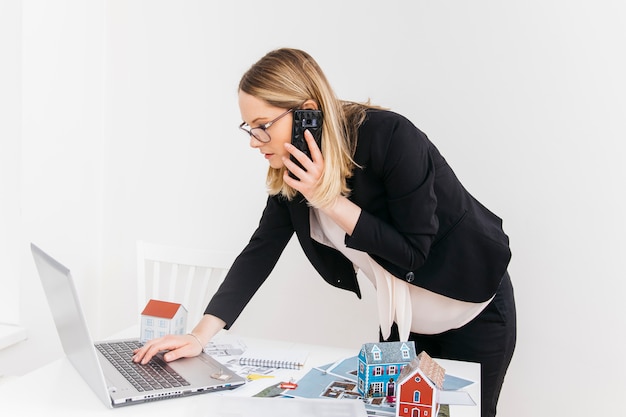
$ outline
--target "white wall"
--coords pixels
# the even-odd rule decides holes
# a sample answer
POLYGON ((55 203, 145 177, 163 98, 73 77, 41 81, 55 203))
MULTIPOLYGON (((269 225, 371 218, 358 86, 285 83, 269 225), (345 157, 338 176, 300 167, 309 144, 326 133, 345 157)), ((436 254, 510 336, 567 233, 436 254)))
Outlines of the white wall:
MULTIPOLYGON (((134 244, 137 238, 204 248, 242 249, 256 225, 264 202, 265 161, 248 148, 246 137, 237 131, 236 85, 240 76, 255 60, 274 47, 291 46, 307 50, 318 60, 341 98, 373 101, 408 115, 438 146, 469 190, 503 218, 514 254, 510 269, 518 300, 519 342, 502 394, 500 416, 609 414, 613 410, 622 389, 625 314, 619 261, 626 249, 623 182, 626 177, 623 121, 626 114, 626 64, 624 56, 626 5, 618 1, 436 2, 318 1, 311 20, 291 2, 114 1, 23 1, 23 196, 24 242, 36 238, 68 264, 78 277, 95 335, 103 337, 134 322, 134 244), (579 373, 603 383, 591 386, 588 397, 581 397, 579 373)), ((238 321, 239 330, 297 340, 356 347, 375 336, 372 292, 368 286, 363 301, 328 287, 312 270, 296 245, 290 245, 270 279, 238 321)), ((31 291, 24 294, 24 320, 36 335, 50 330, 31 263, 25 254, 21 272, 31 291)), ((40 351, 40 362, 53 357, 30 340, 22 343, 21 351, 40 351)))
POLYGON ((102 161, 100 149, 103 142, 104 35, 105 29, 104 1, 21 1, 21 125, 19 211, 22 222, 19 237, 11 243, 21 270, 20 293, 20 319, 28 334, 28 340, 0 352, 0 374, 19 374, 40 366, 63 354, 58 340, 28 246, 32 240, 69 265, 76 276, 78 291, 85 300, 84 310, 96 334, 99 326, 100 299, 98 295, 103 276, 99 274, 102 255, 101 219, 102 215, 102 161))
POLYGON ((3 58, 0 67, 0 204, 0 265, 3 265, 2 291, 0 291, 0 323, 15 324, 19 322, 19 300, 16 296, 19 292, 19 279, 20 271, 18 249, 14 242, 20 238, 19 183, 20 158, 21 102, 21 10, 19 2, 15 1, 0 2, 0 54, 3 58))

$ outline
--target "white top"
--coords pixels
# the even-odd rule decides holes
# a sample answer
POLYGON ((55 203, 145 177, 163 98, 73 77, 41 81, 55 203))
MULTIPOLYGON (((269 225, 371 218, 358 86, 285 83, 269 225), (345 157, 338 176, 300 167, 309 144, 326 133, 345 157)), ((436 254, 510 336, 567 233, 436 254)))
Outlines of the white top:
POLYGON ((345 232, 331 219, 323 213, 316 209, 310 208, 311 237, 318 242, 338 250, 354 264, 357 271, 363 272, 376 289, 378 304, 378 314, 382 335, 386 340, 389 336, 391 327, 394 321, 397 323, 401 342, 408 340, 410 332, 425 334, 436 334, 461 327, 477 316, 489 303, 491 299, 481 303, 471 303, 450 298, 411 284, 392 275, 372 259, 367 253, 346 247, 344 240, 345 232))

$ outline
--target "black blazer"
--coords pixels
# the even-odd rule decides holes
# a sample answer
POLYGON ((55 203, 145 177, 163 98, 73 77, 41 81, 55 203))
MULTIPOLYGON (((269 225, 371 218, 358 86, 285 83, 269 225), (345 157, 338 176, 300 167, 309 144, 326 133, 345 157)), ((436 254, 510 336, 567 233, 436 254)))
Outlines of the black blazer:
MULTIPOLYGON (((352 192, 349 198, 361 208, 362 212, 352 235, 344 238, 348 247, 366 252, 391 274, 412 284, 449 297, 469 302, 482 302, 494 295, 507 268, 511 255, 506 234, 502 231, 502 221, 476 200, 467 192, 445 160, 428 138, 407 119, 395 113, 381 110, 368 110, 367 118, 359 129, 358 143, 354 158, 358 166, 349 182, 352 192)), ((303 197, 289 201, 279 196, 270 196, 257 229, 248 244, 235 261, 223 283, 204 312, 221 318, 230 326, 272 270, 294 232, 307 258, 324 279, 333 286, 355 292, 360 298, 360 293, 353 264, 339 252, 315 241, 310 236, 309 209, 303 197)))

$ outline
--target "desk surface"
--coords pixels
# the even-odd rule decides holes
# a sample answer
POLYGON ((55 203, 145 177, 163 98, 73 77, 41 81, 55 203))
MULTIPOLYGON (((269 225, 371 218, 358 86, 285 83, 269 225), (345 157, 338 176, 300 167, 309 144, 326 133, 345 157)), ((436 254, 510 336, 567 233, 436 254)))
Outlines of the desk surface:
MULTIPOLYGON (((43 415, 48 416, 113 416, 118 417, 143 415, 152 417, 167 416, 199 416, 199 410, 210 410, 212 403, 218 402, 220 396, 249 397, 278 381, 263 379, 250 382, 235 390, 146 403, 110 410, 95 395, 67 359, 63 358, 21 377, 0 386, 0 407, 3 415, 9 410, 11 416, 43 415)), ((352 356, 358 353, 347 349, 254 339, 242 337, 248 347, 268 347, 301 349, 308 350, 307 367, 319 366, 352 356)), ((478 404, 480 400, 480 368, 478 364, 443 360, 436 360, 452 375, 471 380, 476 382, 465 389, 478 404)), ((478 417, 480 408, 476 406, 450 406, 451 417, 478 417)), ((281 370, 281 378, 299 380, 309 369, 297 370, 281 370)))

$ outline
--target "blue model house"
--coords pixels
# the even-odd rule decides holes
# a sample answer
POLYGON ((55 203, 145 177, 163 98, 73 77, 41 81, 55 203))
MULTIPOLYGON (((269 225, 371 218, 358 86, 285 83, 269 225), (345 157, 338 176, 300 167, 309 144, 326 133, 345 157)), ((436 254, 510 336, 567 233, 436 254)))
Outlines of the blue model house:
POLYGON ((394 398, 396 394, 396 385, 398 377, 402 369, 410 363, 416 356, 415 346, 413 341, 405 342, 390 342, 368 343, 363 344, 358 356, 358 368, 357 372, 358 382, 358 391, 363 398, 380 397, 394 398))

